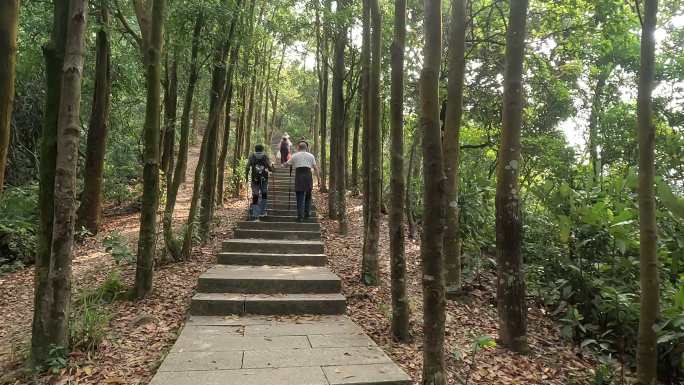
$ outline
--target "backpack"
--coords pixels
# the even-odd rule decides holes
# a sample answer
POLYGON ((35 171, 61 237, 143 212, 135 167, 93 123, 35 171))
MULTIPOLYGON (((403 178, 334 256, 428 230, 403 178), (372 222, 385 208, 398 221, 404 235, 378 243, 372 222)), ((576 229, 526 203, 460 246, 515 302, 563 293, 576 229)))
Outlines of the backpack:
POLYGON ((263 180, 268 177, 267 168, 268 170, 267 158, 266 156, 258 157, 254 156, 254 161, 253 168, 254 170, 253 175, 253 179, 259 178, 257 179, 263 180))

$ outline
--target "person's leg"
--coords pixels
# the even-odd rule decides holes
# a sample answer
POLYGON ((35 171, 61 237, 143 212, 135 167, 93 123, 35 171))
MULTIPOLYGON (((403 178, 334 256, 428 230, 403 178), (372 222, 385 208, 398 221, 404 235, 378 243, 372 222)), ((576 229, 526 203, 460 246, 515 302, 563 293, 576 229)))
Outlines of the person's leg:
POLYGON ((259 213, 257 212, 256 208, 258 207, 259 195, 260 191, 259 184, 254 182, 251 183, 252 199, 252 204, 251 204, 249 209, 250 215, 250 219, 255 219, 257 218, 259 213))
POLYGON ((304 218, 309 218, 310 216, 310 209, 312 197, 312 192, 311 190, 307 190, 305 194, 304 209, 304 218))
POLYGON ((304 210, 305 192, 303 191, 296 191, 297 214, 297 216, 298 221, 300 221, 304 216, 304 210))
POLYGON ((261 185, 261 197, 262 199, 260 203, 260 216, 265 216, 266 214, 267 201, 268 189, 268 181, 264 180, 261 185))

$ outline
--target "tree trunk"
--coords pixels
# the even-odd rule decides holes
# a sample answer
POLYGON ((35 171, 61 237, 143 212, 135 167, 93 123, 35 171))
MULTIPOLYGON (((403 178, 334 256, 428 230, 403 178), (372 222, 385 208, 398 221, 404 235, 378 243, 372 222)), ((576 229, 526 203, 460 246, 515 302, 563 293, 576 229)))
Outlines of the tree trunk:
POLYGON ((406 288, 406 270, 404 226, 403 219, 405 186, 404 171, 403 111, 404 87, 404 55, 406 36, 406 0, 396 0, 394 18, 394 39, 391 49, 391 98, 390 105, 391 147, 391 204, 389 222, 391 274, 392 308, 392 319, 391 324, 393 336, 400 341, 409 341, 409 303, 406 288))
POLYGON ((342 0, 338 2, 336 11, 340 25, 337 26, 334 48, 333 82, 332 87, 332 127, 331 139, 334 135, 334 149, 331 153, 331 192, 328 196, 335 196, 332 200, 333 205, 331 213, 335 211, 335 216, 339 221, 339 232, 342 236, 348 233, 348 227, 346 211, 346 188, 345 181, 346 159, 345 120, 344 103, 345 53, 347 33, 346 21, 344 19, 347 5, 346 0, 342 0), (335 184, 333 185, 333 174, 335 184), (334 174, 332 171, 334 166, 334 174))
POLYGON ((655 329, 658 320, 659 306, 659 284, 657 250, 657 230, 654 191, 655 159, 654 149, 655 145, 655 127, 653 119, 651 95, 654 83, 655 62, 655 34, 658 5, 657 0, 644 0, 644 15, 641 38, 641 53, 638 88, 637 111, 637 122, 639 146, 639 190, 640 258, 640 285, 641 289, 637 355, 637 376, 639 385, 655 385, 657 381, 657 337, 655 329))
POLYGON ((527 314, 524 275, 522 269, 521 245, 522 239, 522 227, 518 176, 520 165, 520 135, 522 124, 523 97, 522 76, 524 56, 524 43, 528 0, 511 0, 507 37, 502 120, 503 124, 497 174, 496 203, 496 221, 497 273, 497 292, 499 323, 499 337, 502 345, 516 352, 526 352, 528 348, 526 334, 527 314))
MULTIPOLYGON (((253 131, 253 122, 255 102, 256 84, 257 76, 255 71, 251 78, 251 84, 249 94, 249 99, 244 130, 245 134, 245 146, 243 150, 243 157, 248 158, 252 150, 251 147, 252 147, 251 138, 253 131)), ((258 55, 255 59, 254 68, 258 68, 258 55)))
POLYGON ((466 0, 451 0, 451 21, 452 25, 449 32, 449 41, 448 102, 445 115, 444 144, 445 175, 447 179, 446 192, 447 196, 446 217, 446 226, 444 238, 444 254, 446 270, 446 289, 448 293, 457 293, 461 287, 461 269, 460 246, 459 211, 458 201, 459 189, 460 146, 459 142, 462 114, 465 62, 466 10, 466 0))
POLYGON ((601 165, 598 155, 598 129, 599 117, 603 109, 602 102, 602 98, 607 79, 611 71, 604 68, 606 64, 600 61, 601 70, 594 90, 594 94, 592 100, 591 112, 589 118, 589 137, 588 144, 590 155, 590 165, 594 182, 597 183, 600 181, 601 165))
MULTIPOLYGON (((242 180, 238 171, 240 158, 243 151, 242 149, 244 141, 244 127, 246 95, 246 90, 243 84, 240 89, 239 96, 240 94, 240 110, 236 130, 235 141, 232 165, 233 187, 233 196, 238 197, 240 192, 240 188, 242 180)), ((246 51, 244 55, 248 54, 246 51)))
POLYGON ((81 201, 78 211, 78 227, 84 227, 94 235, 98 232, 101 222, 103 199, 102 184, 110 110, 111 104, 111 66, 110 62, 111 56, 109 34, 109 12, 106 1, 100 1, 99 17, 100 27, 96 36, 96 56, 95 81, 91 114, 88 127, 84 181, 84 185, 81 197, 81 201))
MULTIPOLYGON (((36 271, 35 309, 32 342, 32 356, 34 364, 41 364, 48 358, 50 349, 55 346, 69 348, 69 323, 71 296, 71 265, 73 254, 72 248, 75 224, 76 196, 75 196, 80 127, 81 80, 83 71, 84 32, 85 32, 87 4, 85 0, 73 0, 55 6, 55 26, 52 43, 46 50, 48 66, 48 81, 59 79, 60 91, 49 96, 58 96, 55 111, 48 107, 49 115, 45 118, 56 118, 56 122, 45 119, 48 125, 56 124, 57 136, 54 163, 42 167, 52 167, 53 194, 51 232, 48 256, 39 255, 41 266, 36 271), (61 62, 61 67, 51 67, 57 61, 61 62), (68 14, 63 7, 68 5, 68 14)), ((48 82, 48 90, 56 83, 48 82)))
POLYGON ((54 267, 51 258, 54 212, 55 166, 57 155, 57 129, 62 88, 62 73, 67 29, 68 3, 61 1, 53 2, 53 28, 50 42, 43 48, 46 70, 46 86, 45 109, 40 148, 39 191, 40 225, 38 235, 38 249, 36 254, 35 271, 34 314, 32 328, 31 357, 33 366, 42 365, 49 356, 50 347, 59 343, 64 336, 57 336, 51 324, 54 292, 53 281, 51 275, 54 267))
POLYGON ((353 195, 359 195, 358 174, 358 153, 361 119, 361 104, 363 104, 359 101, 356 103, 353 135, 352 142, 351 169, 350 188, 353 195))
POLYGON ((362 42, 361 65, 361 97, 363 124, 362 155, 363 212, 364 230, 363 250, 366 250, 366 244, 367 240, 366 231, 368 227, 369 197, 369 190, 368 186, 369 178, 369 141, 370 119, 369 109, 370 103, 370 67, 371 63, 370 42, 370 8, 368 0, 362 0, 362 42))
POLYGON ((445 310, 446 304, 444 282, 443 238, 444 233, 446 192, 444 188, 445 177, 442 151, 439 109, 439 79, 441 59, 441 40, 442 20, 440 0, 424 0, 425 14, 424 27, 425 31, 424 62, 420 80, 421 115, 420 122, 422 133, 424 185, 423 234, 421 244, 422 278, 423 290, 423 372, 422 376, 424 385, 445 385, 447 379, 444 352, 445 310))
POLYGON ((184 100, 180 129, 180 137, 178 153, 178 159, 175 166, 172 182, 167 184, 167 196, 165 208, 163 216, 163 229, 166 248, 169 253, 174 260, 181 260, 181 246, 173 231, 173 215, 178 192, 182 183, 184 182, 187 166, 188 152, 190 136, 190 114, 192 109, 194 93, 198 77, 198 70, 197 61, 199 49, 201 31, 204 23, 204 14, 200 11, 197 16, 193 31, 189 78, 184 100))
MULTIPOLYGON (((319 188, 321 192, 328 192, 327 175, 327 141, 328 99, 328 84, 329 80, 328 65, 329 39, 326 24, 324 19, 322 31, 322 41, 321 60, 322 64, 321 71, 321 79, 319 80, 322 84, 321 89, 321 109, 320 116, 321 120, 320 135, 320 153, 321 175, 319 188)), ((330 0, 325 0, 327 8, 330 8, 330 0)))
POLYGON ((165 16, 166 0, 152 0, 151 26, 147 37, 144 37, 144 52, 146 72, 147 100, 144 133, 144 149, 143 190, 135 286, 135 294, 137 298, 143 298, 152 291, 154 263, 157 235, 157 219, 159 180, 160 101, 161 55, 163 36, 163 28, 165 16))
MULTIPOLYGON (((222 207, 223 205, 225 171, 229 142, 231 118, 233 106, 234 82, 234 74, 240 50, 239 44, 235 44, 231 51, 229 62, 229 68, 226 77, 227 84, 226 89, 226 99, 224 137, 218 167, 218 175, 216 199, 218 204, 222 207)), ((237 133, 235 141, 237 140, 237 133)))
POLYGON ((175 130, 177 115, 178 93, 177 60, 174 52, 174 56, 171 61, 167 66, 167 85, 164 102, 164 139, 163 137, 161 168, 164 172, 168 183, 172 181, 172 175, 174 168, 175 130))
POLYGON ((362 264, 362 280, 364 284, 374 286, 379 284, 379 241, 381 205, 381 185, 382 171, 381 136, 380 128, 381 116, 380 89, 382 34, 382 17, 378 0, 369 0, 369 5, 372 23, 371 52, 371 62, 369 82, 368 157, 368 224, 366 228, 362 264))
POLYGON ((406 213, 409 236, 410 239, 417 239, 417 228, 414 211, 412 195, 413 180, 414 176, 418 174, 418 170, 419 161, 416 159, 419 155, 417 150, 421 145, 421 134, 417 129, 413 135, 413 142, 411 146, 411 149, 406 177, 406 191, 405 195, 406 207, 406 213))
POLYGON ((0 2, 0 118, 0 194, 2 193, 4 184, 4 178, 9 146, 10 140, 12 113, 15 88, 15 72, 17 53, 16 43, 20 4, 20 0, 5 0, 0 2))

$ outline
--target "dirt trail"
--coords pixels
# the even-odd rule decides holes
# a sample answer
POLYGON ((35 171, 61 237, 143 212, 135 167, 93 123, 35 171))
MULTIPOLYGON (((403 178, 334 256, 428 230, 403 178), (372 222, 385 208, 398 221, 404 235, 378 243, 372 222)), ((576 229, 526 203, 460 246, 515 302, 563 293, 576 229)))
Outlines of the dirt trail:
MULTIPOLYGON (((196 247, 190 260, 159 267, 155 273, 154 293, 143 301, 135 302, 120 301, 107 306, 111 312, 108 334, 103 347, 93 355, 105 360, 92 358, 93 362, 105 367, 89 369, 90 375, 72 373, 73 377, 86 381, 81 383, 96 383, 112 376, 129 379, 124 382, 129 384, 142 382, 154 370, 152 366, 175 337, 174 332, 181 324, 198 275, 211 263, 218 240, 231 231, 232 223, 242 216, 246 200, 240 198, 227 200, 223 208, 216 211, 219 222, 212 234, 212 241, 201 247, 196 247), (143 333, 139 334, 139 316, 149 314, 153 322, 145 322, 143 333), (138 365, 131 365, 130 356, 146 359, 138 365), (116 340, 126 334, 133 334, 120 340, 116 340)), ((0 277, 0 362, 0 373, 14 366, 26 353, 30 338, 30 331, 33 312, 33 267, 0 277)), ((125 237, 132 252, 136 253, 139 228, 139 211, 122 214, 109 214, 105 216, 102 229, 96 237, 92 237, 77 245, 74 251, 73 270, 73 294, 87 288, 97 287, 117 265, 102 245, 102 240, 113 231, 117 231, 125 237)), ((175 227, 180 228, 186 221, 191 199, 193 178, 199 155, 201 137, 189 150, 187 177, 179 192, 174 216, 175 227)), ((135 263, 119 266, 124 283, 131 285, 134 279, 135 263)), ((160 222, 164 205, 160 205, 160 222)), ((106 212, 118 211, 110 207, 106 212)), ((160 235, 157 242, 164 242, 160 235)), ((0 384, 4 380, 0 375, 0 384)))

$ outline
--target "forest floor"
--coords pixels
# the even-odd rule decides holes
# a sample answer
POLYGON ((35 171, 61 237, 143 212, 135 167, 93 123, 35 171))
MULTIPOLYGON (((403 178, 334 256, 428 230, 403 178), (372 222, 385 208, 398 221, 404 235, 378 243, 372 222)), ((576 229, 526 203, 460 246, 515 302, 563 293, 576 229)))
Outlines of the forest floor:
MULTIPOLYGON (((462 301, 447 301, 446 329, 446 341, 448 384, 462 384, 466 383, 476 385, 531 384, 558 385, 589 384, 594 377, 595 362, 590 355, 562 338, 558 328, 543 309, 533 306, 529 309, 528 322, 528 336, 531 352, 527 355, 513 354, 500 347, 482 349, 473 356, 473 342, 482 335, 497 338, 498 326, 495 297, 496 291, 494 271, 483 269, 477 282, 467 283, 468 293, 462 301)), ((377 287, 367 287, 360 282, 363 238, 362 199, 353 197, 348 200, 349 234, 341 237, 337 231, 337 222, 327 219, 327 194, 316 193, 315 198, 322 225, 326 251, 332 270, 343 279, 343 293, 347 298, 347 313, 356 322, 418 383, 421 377, 422 363, 422 290, 419 240, 406 239, 407 282, 411 315, 410 329, 413 341, 405 344, 394 342, 389 332, 391 327, 391 306, 389 248, 389 236, 386 216, 382 217, 381 228, 380 251, 381 284, 377 287)))
MULTIPOLYGON (((0 384, 48 384, 52 385, 83 384, 146 384, 151 379, 164 356, 175 340, 186 318, 186 312, 199 276, 212 264, 222 239, 230 237, 234 223, 245 215, 246 198, 229 198, 224 203, 224 207, 216 212, 217 222, 207 243, 194 249, 190 260, 158 266, 155 272, 153 294, 141 301, 120 300, 102 306, 109 319, 105 326, 105 338, 97 351, 72 353, 68 366, 55 373, 32 376, 21 369, 29 348, 33 307, 33 268, 28 268, 0 277, 0 384)), ((124 236, 134 256, 137 249, 139 226, 139 211, 107 207, 102 229, 95 237, 87 238, 75 248, 73 266, 73 298, 77 298, 79 293, 99 287, 113 270, 119 269, 124 285, 132 287, 135 275, 135 262, 118 266, 102 244, 103 239, 114 231, 124 236)), ((192 191, 193 176, 199 153, 200 140, 190 150, 186 181, 180 189, 174 216, 178 229, 186 222, 192 191)), ((161 235, 157 238, 160 248, 163 241, 161 235)))

